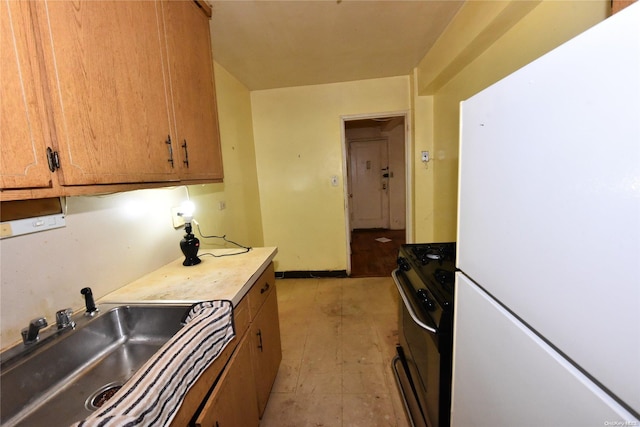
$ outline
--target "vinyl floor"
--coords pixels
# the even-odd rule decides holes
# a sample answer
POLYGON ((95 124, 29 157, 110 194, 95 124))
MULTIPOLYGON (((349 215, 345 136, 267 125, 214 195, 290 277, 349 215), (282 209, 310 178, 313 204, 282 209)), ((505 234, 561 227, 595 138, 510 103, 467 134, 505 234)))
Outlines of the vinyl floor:
POLYGON ((306 279, 277 279, 277 287, 282 343, 283 359, 261 423, 261 427, 303 427, 307 426, 344 427, 409 427, 390 366, 397 341, 397 312, 398 296, 392 279, 388 276, 372 278, 306 279))

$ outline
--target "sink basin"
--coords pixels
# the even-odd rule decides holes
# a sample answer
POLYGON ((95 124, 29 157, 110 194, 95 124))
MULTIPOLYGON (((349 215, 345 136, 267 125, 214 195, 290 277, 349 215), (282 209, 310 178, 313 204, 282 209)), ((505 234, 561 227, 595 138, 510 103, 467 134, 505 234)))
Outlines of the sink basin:
POLYGON ((27 348, 23 345, 20 354, 8 357, 9 350, 2 355, 0 379, 0 425, 5 426, 67 426, 90 415, 125 382, 181 328, 181 321, 191 305, 161 304, 139 305, 102 305, 97 315, 92 318, 77 316, 77 328, 57 334, 27 348))

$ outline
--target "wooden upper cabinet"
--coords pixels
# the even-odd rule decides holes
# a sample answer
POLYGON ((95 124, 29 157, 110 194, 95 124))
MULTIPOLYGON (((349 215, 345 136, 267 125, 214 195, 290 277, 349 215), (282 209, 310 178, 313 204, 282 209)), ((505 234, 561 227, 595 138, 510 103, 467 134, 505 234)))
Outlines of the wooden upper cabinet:
POLYGON ((165 54, 160 5, 154 1, 50 1, 38 2, 38 23, 44 48, 44 62, 47 70, 51 110, 55 118, 56 144, 60 159, 59 179, 62 185, 81 185, 163 181, 178 180, 170 161, 172 152, 176 164, 175 150, 165 143, 170 132, 170 112, 167 81, 163 66, 165 54))
POLYGON ((220 146, 216 100, 214 82, 211 43, 208 18, 195 1, 163 1, 162 5, 167 49, 168 72, 170 80, 170 97, 173 108, 172 136, 175 144, 174 149, 177 153, 178 162, 177 167, 182 180, 206 180, 221 181, 223 177, 222 159, 220 146))
POLYGON ((628 6, 632 4, 638 0, 611 0, 611 13, 614 14, 618 12, 628 6))
POLYGON ((51 187, 51 173, 47 163, 46 149, 50 142, 41 89, 42 85, 37 57, 36 41, 30 16, 33 2, 27 1, 1 1, 0 6, 0 58, 2 66, 0 72, 0 181, 2 189, 35 188, 51 187))
POLYGON ((12 200, 129 190, 185 182, 221 182, 223 176, 208 15, 192 0, 143 0, 121 1, 0 0, 0 80, 2 91, 0 98, 0 179, 2 200, 12 200), (56 161, 49 162, 48 149, 55 154, 56 161))

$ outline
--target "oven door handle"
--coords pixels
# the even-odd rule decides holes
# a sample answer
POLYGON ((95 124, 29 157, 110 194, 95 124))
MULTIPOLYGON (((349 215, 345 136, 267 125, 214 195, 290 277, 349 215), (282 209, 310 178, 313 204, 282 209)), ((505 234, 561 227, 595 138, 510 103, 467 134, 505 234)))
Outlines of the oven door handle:
POLYGON ((438 333, 437 329, 424 323, 423 321, 419 319, 410 301, 408 296, 404 290, 404 288, 400 282, 398 275, 399 269, 394 269, 391 274, 394 281, 397 287, 398 291, 409 314, 415 323, 423 329, 434 334, 438 333))

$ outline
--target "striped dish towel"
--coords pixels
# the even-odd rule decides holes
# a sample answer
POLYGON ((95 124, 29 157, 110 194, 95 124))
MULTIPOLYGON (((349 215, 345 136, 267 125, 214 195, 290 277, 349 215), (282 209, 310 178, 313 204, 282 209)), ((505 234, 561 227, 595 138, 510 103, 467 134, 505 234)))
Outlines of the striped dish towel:
POLYGON ((186 325, 159 350, 156 355, 145 363, 107 403, 88 418, 73 425, 75 427, 86 427, 165 426, 171 423, 187 392, 205 370, 218 356, 235 335, 233 323, 233 307, 231 301, 217 300, 194 304, 183 320, 186 325))

